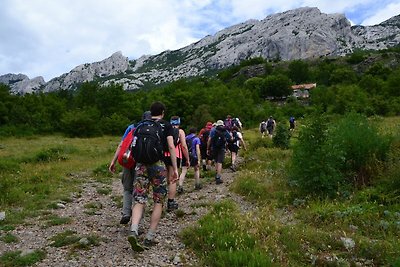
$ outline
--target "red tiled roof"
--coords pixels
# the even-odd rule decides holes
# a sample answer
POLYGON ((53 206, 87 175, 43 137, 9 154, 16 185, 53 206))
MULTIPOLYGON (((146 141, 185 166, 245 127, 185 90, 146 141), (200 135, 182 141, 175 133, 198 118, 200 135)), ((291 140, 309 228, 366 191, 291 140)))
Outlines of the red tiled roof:
POLYGON ((293 85, 290 87, 294 90, 299 89, 311 89, 316 87, 316 83, 309 83, 311 84, 305 84, 293 85))

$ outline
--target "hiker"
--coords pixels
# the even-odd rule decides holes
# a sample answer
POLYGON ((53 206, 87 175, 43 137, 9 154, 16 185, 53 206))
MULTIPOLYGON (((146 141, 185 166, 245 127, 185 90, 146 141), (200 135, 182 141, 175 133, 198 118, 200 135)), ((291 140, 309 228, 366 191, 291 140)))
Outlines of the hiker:
POLYGON ((189 166, 193 167, 194 169, 195 186, 195 190, 198 190, 202 188, 202 186, 200 182, 200 164, 201 160, 200 147, 201 142, 199 137, 197 137, 196 132, 197 132, 196 128, 192 128, 189 130, 189 134, 186 138, 189 154, 190 165, 188 164, 184 164, 187 158, 183 159, 182 172, 179 178, 179 182, 178 193, 181 194, 183 193, 183 185, 189 166))
POLYGON ((270 116, 266 123, 267 123, 267 129, 269 137, 272 138, 273 134, 274 131, 276 126, 276 121, 272 118, 274 117, 270 116))
POLYGON ((232 119, 232 126, 236 126, 241 133, 242 130, 242 124, 239 118, 237 117, 236 117, 232 119))
POLYGON ((230 132, 233 126, 233 122, 232 117, 231 115, 227 115, 226 119, 223 122, 226 129, 227 130, 230 132))
POLYGON ((267 125, 266 121, 263 120, 260 124, 259 126, 259 130, 261 134, 262 138, 266 137, 265 136, 265 132, 267 131, 267 125))
MULTIPOLYGON (((177 167, 181 166, 181 162, 183 164, 182 168, 186 167, 187 168, 186 164, 189 164, 189 160, 188 145, 187 147, 185 132, 180 128, 180 117, 176 116, 172 116, 170 120, 170 124, 172 125, 174 133, 174 142, 177 160, 177 167)), ((175 198, 177 190, 177 182, 173 180, 171 176, 173 173, 173 169, 171 160, 169 152, 165 152, 164 155, 165 156, 164 161, 167 167, 168 177, 168 194, 167 207, 167 211, 172 211, 178 209, 178 203, 176 203, 175 198)))
MULTIPOLYGON (((121 182, 123 186, 123 197, 122 216, 120 220, 120 224, 128 224, 131 218, 132 199, 133 185, 135 177, 135 165, 133 165, 129 168, 122 166, 123 172, 122 170, 121 182)), ((124 141, 127 137, 131 133, 135 126, 134 124, 130 124, 127 128, 115 152, 114 156, 109 165, 109 170, 111 173, 115 173, 116 168, 115 164, 121 152, 121 148, 124 141)), ((150 111, 145 111, 142 116, 142 119, 148 119, 152 117, 150 111)))
POLYGON ((289 120, 290 127, 289 128, 290 131, 294 131, 296 124, 296 122, 295 117, 291 116, 289 120))
POLYGON ((170 176, 170 182, 176 182, 178 179, 178 171, 177 167, 175 147, 173 139, 173 132, 171 124, 163 119, 166 108, 164 104, 160 102, 154 102, 151 106, 151 120, 144 120, 137 125, 134 134, 134 139, 132 145, 132 150, 133 156, 136 162, 136 177, 134 185, 133 196, 134 204, 132 210, 131 228, 128 238, 129 243, 134 251, 143 251, 144 249, 156 244, 155 239, 156 230, 162 214, 165 198, 167 194, 166 169, 165 164, 160 164, 163 157, 163 152, 169 151, 172 165, 172 173, 170 176), (148 201, 149 187, 152 186, 153 200, 154 205, 150 220, 150 224, 149 229, 143 241, 143 245, 139 243, 138 236, 138 225, 142 216, 144 208, 148 201))
POLYGON ((240 149, 240 145, 243 145, 243 147, 246 151, 246 145, 244 141, 242 133, 239 130, 237 126, 233 126, 232 129, 232 133, 231 131, 232 138, 231 142, 228 142, 228 149, 230 150, 231 154, 231 170, 235 172, 236 170, 236 161, 239 149, 240 149))
POLYGON ((213 158, 215 162, 216 166, 216 177, 215 175, 216 184, 220 184, 223 183, 221 176, 222 170, 222 166, 225 156, 225 152, 226 142, 232 140, 231 136, 228 130, 226 129, 222 120, 218 120, 215 125, 217 126, 210 131, 210 137, 207 144, 207 152, 210 156, 212 150, 213 158))
POLYGON ((212 127, 212 122, 207 122, 204 128, 201 129, 198 136, 199 136, 201 142, 200 147, 201 157, 202 161, 202 165, 203 171, 210 170, 211 168, 211 162, 212 158, 211 155, 207 155, 207 143, 209 136, 211 130, 213 126, 212 127))

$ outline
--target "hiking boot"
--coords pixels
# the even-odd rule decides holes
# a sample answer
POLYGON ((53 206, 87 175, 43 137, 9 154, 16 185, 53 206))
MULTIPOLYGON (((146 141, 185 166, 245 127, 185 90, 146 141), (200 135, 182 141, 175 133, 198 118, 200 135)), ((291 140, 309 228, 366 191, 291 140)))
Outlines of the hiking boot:
POLYGON ((120 224, 128 224, 130 220, 130 216, 127 215, 123 215, 125 216, 122 216, 120 220, 120 224))
POLYGON ((128 237, 128 241, 130 244, 133 251, 140 252, 144 251, 144 247, 143 246, 139 244, 138 240, 138 236, 136 232, 132 231, 131 232, 128 237))
POLYGON ((167 204, 167 211, 172 211, 178 209, 178 203, 175 202, 175 200, 173 201, 168 201, 167 204))
POLYGON ((216 184, 222 184, 223 182, 220 175, 217 175, 215 181, 216 179, 216 184))
POLYGON ((178 186, 177 193, 179 194, 183 194, 184 190, 182 186, 178 186))
POLYGON ((202 189, 202 185, 200 184, 195 184, 195 190, 199 190, 202 189))
POLYGON ((153 246, 157 245, 159 243, 154 240, 155 239, 151 240, 146 238, 147 239, 144 239, 143 243, 143 247, 148 250, 149 249, 153 246))

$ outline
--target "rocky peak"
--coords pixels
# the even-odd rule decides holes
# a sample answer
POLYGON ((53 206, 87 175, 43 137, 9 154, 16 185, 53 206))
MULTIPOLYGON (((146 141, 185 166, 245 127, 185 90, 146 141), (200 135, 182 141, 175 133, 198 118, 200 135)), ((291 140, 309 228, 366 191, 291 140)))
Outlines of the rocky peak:
POLYGON ((98 62, 82 64, 74 68, 70 72, 59 77, 51 80, 47 83, 44 89, 44 92, 49 92, 57 90, 60 88, 68 89, 72 89, 77 84, 88 81, 93 81, 97 77, 106 77, 115 75, 123 73, 127 70, 129 65, 129 61, 127 57, 124 57, 120 51, 118 51, 110 56, 110 57, 98 62))
POLYGON ((23 74, 13 74, 9 74, 1 75, 0 78, 0 83, 2 83, 10 86, 11 90, 11 93, 15 94, 19 94, 32 93, 39 91, 45 84, 45 82, 42 76, 39 76, 32 79, 29 79, 29 77, 23 74))
POLYGON ((400 15, 374 26, 352 26, 346 17, 342 14, 326 14, 314 7, 303 7, 271 15, 262 20, 251 20, 229 27, 218 32, 213 35, 209 35, 194 43, 180 49, 171 51, 165 51, 157 55, 146 55, 130 62, 119 52, 114 53, 111 57, 99 62, 82 64, 78 66, 69 72, 51 80, 43 87, 46 92, 62 89, 72 89, 82 82, 101 78, 102 84, 119 83, 127 90, 135 90, 146 84, 157 84, 169 82, 183 78, 197 76, 226 67, 238 64, 243 60, 257 57, 261 57, 268 60, 287 60, 317 58, 325 56, 342 56, 352 52, 356 49, 364 49, 379 50, 400 44, 400 15))

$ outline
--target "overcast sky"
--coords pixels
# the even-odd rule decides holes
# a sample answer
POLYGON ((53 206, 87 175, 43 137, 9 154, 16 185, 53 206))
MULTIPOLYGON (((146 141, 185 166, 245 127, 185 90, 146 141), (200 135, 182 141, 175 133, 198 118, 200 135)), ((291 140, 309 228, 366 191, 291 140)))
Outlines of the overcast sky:
POLYGON ((23 73, 32 78, 42 75, 46 81, 69 71, 80 64, 101 61, 117 51, 121 51, 124 56, 134 59, 146 54, 157 54, 163 51, 181 48, 227 27, 251 19, 262 19, 269 15, 304 6, 317 7, 324 13, 343 13, 354 25, 374 25, 400 14, 400 0, 302 0, 277 0, 273 1, 263 0, 70 0, 0 0, 0 75, 11 73, 23 73))

